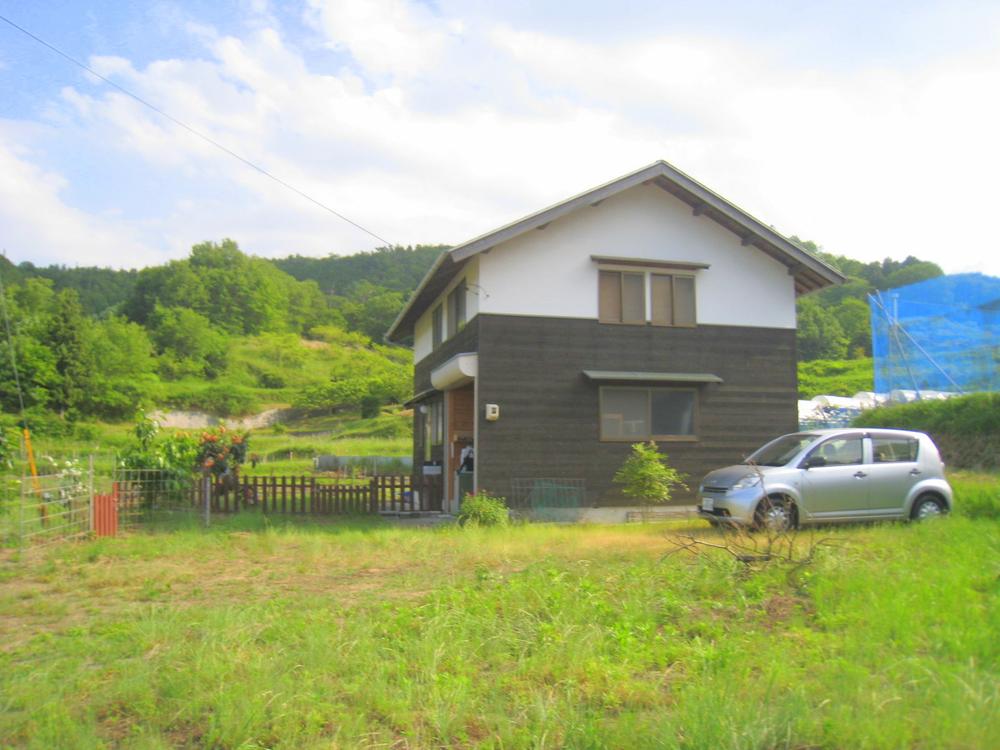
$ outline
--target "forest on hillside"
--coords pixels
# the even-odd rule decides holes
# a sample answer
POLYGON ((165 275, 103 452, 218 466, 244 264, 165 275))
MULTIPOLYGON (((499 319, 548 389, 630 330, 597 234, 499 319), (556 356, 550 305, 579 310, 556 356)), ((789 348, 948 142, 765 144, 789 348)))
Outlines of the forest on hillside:
MULTIPOLYGON (((203 410, 223 416, 245 415, 269 406, 290 404, 308 409, 354 409, 373 417, 383 406, 402 403, 411 393, 412 358, 408 350, 382 344, 382 336, 444 245, 384 248, 356 255, 315 258, 293 255, 275 261, 246 255, 229 239, 195 245, 187 258, 137 271, 87 267, 16 265, 0 258, 0 269, 20 382, 19 394, 7 341, 0 341, 0 406, 7 415, 18 414, 22 400, 36 430, 56 432, 81 419, 113 421, 131 419, 138 410, 162 406, 203 410)), ((849 392, 869 388, 871 344, 867 294, 941 275, 938 265, 914 258, 866 263, 826 253, 811 241, 802 244, 848 276, 847 283, 799 299, 798 347, 804 391, 849 392)))

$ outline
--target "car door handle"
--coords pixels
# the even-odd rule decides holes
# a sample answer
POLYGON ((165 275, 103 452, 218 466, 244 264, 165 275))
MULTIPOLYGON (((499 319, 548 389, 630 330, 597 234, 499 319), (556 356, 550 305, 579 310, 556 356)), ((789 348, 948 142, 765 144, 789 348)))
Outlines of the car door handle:
POLYGON ((914 468, 908 473, 912 476, 917 476, 921 474, 922 473, 920 469, 916 468, 914 468))
POLYGON ((854 474, 854 478, 862 479, 868 476, 865 472, 859 470, 854 474))

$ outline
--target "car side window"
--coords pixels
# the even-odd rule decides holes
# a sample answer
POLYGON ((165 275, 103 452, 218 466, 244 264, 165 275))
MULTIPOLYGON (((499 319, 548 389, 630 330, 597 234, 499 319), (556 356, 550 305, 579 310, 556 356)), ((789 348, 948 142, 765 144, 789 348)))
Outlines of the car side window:
POLYGON ((917 460, 918 446, 918 441, 912 438, 894 437, 872 437, 873 463, 884 463, 913 462, 917 460))
POLYGON ((807 458, 807 462, 815 466, 837 466, 859 464, 863 462, 863 446, 861 437, 838 437, 826 441, 815 448, 807 458))

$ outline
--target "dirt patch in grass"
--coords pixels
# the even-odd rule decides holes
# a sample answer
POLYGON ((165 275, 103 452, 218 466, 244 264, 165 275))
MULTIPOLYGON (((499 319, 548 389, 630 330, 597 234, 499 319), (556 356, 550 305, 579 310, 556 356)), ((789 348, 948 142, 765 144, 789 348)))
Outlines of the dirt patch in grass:
POLYGON ((327 597, 339 607, 349 606, 367 598, 410 600, 426 595, 427 587, 400 587, 400 576, 410 571, 404 566, 351 568, 322 557, 302 569, 301 563, 291 551, 288 555, 216 556, 195 560, 171 556, 147 560, 120 561, 104 558, 74 568, 41 574, 38 568, 29 564, 20 577, 0 581, 0 652, 14 652, 42 632, 58 632, 85 625, 96 617, 103 619, 126 617, 132 611, 155 603, 175 608, 209 607, 236 602, 241 606, 249 606, 276 598, 304 598, 327 597))

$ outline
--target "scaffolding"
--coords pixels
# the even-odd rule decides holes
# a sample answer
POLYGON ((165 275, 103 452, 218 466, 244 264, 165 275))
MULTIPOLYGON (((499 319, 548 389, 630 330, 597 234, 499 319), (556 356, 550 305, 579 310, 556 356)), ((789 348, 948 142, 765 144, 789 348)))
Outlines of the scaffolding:
POLYGON ((966 393, 997 390, 1000 355, 1000 279, 976 273, 937 277, 936 278, 869 296, 873 343, 875 391, 888 395, 893 402, 945 397, 966 393))

